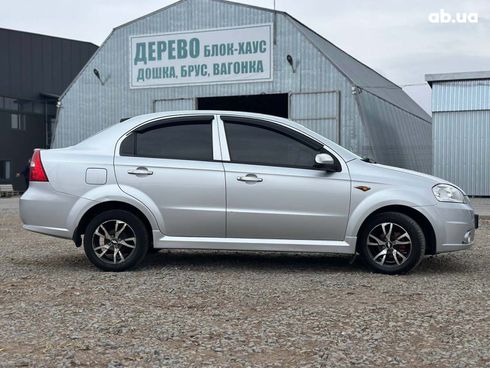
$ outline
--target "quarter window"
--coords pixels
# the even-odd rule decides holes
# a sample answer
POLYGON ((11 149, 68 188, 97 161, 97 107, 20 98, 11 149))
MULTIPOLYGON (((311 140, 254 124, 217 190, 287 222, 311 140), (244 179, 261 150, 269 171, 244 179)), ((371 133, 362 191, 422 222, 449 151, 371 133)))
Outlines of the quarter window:
POLYGON ((120 155, 172 159, 195 160, 202 160, 209 161, 213 160, 212 133, 211 119, 209 120, 173 121, 165 122, 157 122, 151 123, 139 129, 126 138, 122 143, 120 149, 120 155))
POLYGON ((315 169, 315 159, 316 154, 324 150, 321 144, 289 129, 266 122, 252 121, 234 121, 223 118, 225 127, 231 162, 276 166, 281 166, 298 168, 315 169))

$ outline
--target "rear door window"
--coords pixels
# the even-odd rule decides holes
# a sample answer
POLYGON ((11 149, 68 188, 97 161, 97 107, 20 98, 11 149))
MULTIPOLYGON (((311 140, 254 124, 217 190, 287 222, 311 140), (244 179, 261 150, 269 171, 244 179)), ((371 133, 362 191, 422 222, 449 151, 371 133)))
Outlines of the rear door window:
POLYGON ((130 135, 121 143, 120 150, 120 154, 124 156, 151 157, 151 158, 174 159, 209 161, 213 161, 212 128, 212 117, 208 118, 190 119, 171 121, 160 121, 150 123, 138 129, 130 135))

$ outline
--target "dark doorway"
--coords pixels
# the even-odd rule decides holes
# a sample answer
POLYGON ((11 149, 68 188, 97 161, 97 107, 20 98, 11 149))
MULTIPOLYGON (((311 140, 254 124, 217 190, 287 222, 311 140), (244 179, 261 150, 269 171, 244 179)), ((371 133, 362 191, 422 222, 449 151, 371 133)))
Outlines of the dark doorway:
POLYGON ((265 94, 261 95, 230 96, 222 97, 214 97, 198 98, 198 110, 215 110, 238 111, 253 112, 267 114, 281 117, 288 118, 288 94, 265 94))

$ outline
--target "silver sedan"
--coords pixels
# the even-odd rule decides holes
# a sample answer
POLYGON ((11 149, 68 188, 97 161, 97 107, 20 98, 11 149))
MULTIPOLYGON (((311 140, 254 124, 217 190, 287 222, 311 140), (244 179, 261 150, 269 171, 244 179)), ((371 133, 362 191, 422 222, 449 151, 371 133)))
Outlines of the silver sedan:
POLYGON ((336 253, 352 255, 359 254, 367 266, 375 271, 389 274, 404 273, 414 269, 424 255, 466 249, 473 244, 477 218, 463 190, 442 179, 407 170, 377 164, 359 157, 346 149, 292 121, 260 114, 218 111, 189 111, 161 113, 139 116, 115 125, 72 147, 34 152, 30 172, 31 185, 20 201, 20 212, 25 229, 54 236, 72 239, 78 247, 83 244, 88 259, 101 270, 120 271, 136 266, 150 251, 168 248, 336 253))

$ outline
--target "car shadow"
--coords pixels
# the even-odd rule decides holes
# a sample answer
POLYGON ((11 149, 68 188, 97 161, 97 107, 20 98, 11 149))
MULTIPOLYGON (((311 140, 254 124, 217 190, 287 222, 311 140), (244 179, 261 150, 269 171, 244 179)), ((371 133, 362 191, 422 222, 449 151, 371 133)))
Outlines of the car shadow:
MULTIPOLYGON (((221 268, 226 269, 265 271, 272 270, 325 272, 336 273, 371 273, 358 256, 352 263, 352 256, 315 253, 263 252, 229 251, 165 250, 147 256, 138 269, 142 270, 166 267, 178 267, 203 271, 214 271, 221 268)), ((459 274, 477 271, 473 268, 469 269, 467 264, 460 259, 451 255, 426 256, 417 267, 408 275, 453 274, 459 274)))
MULTIPOLYGON (((140 265, 132 272, 143 272, 159 270, 169 267, 179 268, 183 270, 206 272, 214 272, 222 270, 253 271, 310 272, 337 273, 354 273, 365 274, 370 272, 357 257, 352 264, 352 256, 312 253, 259 252, 235 251, 174 250, 163 250, 156 253, 148 254, 140 265)), ((28 267, 43 268, 55 271, 58 270, 78 272, 101 272, 87 260, 84 254, 78 253, 47 254, 40 258, 14 258, 8 263, 20 267, 28 267)), ((457 274, 479 271, 474 268, 468 269, 468 265, 459 258, 449 255, 438 255, 437 257, 425 257, 420 264, 410 275, 457 274)))
POLYGON ((95 269, 90 263, 84 254, 76 253, 67 253, 65 254, 46 254, 41 257, 36 258, 32 257, 17 258, 13 258, 8 262, 12 265, 19 267, 26 267, 30 269, 35 268, 43 268, 47 270, 51 270, 58 271, 56 270, 88 271, 95 269))
POLYGON ((194 251, 169 250, 147 255, 139 269, 144 270, 165 267, 178 267, 191 270, 206 271, 214 271, 222 269, 233 270, 243 270, 266 271, 270 270, 328 272, 359 272, 360 268, 356 265, 350 264, 351 257, 319 254, 308 254, 268 252, 226 251, 194 251))
POLYGON ((425 257, 419 265, 413 272, 414 273, 422 275, 443 274, 465 274, 474 272, 479 271, 477 267, 473 264, 469 268, 467 263, 459 257, 455 257, 454 255, 450 254, 440 254, 438 255, 425 257))

